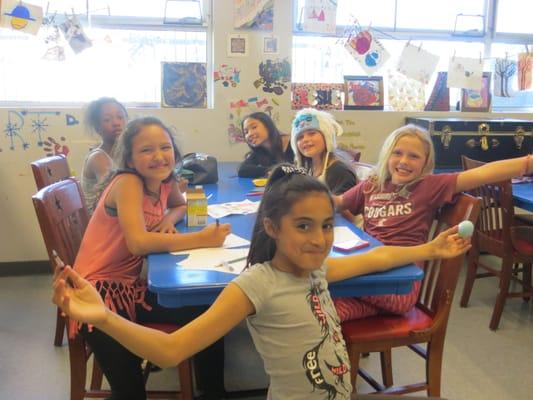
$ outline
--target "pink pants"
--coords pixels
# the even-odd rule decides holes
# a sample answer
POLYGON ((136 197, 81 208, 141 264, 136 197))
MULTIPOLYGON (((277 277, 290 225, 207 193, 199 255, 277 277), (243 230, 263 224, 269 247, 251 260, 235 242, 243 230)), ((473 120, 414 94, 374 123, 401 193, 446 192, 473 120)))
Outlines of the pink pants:
POLYGON ((420 289, 421 281, 416 281, 413 285, 412 291, 404 295, 394 295, 366 296, 355 298, 339 298, 333 300, 341 322, 367 317, 379 314, 402 314, 407 312, 415 306, 420 289))

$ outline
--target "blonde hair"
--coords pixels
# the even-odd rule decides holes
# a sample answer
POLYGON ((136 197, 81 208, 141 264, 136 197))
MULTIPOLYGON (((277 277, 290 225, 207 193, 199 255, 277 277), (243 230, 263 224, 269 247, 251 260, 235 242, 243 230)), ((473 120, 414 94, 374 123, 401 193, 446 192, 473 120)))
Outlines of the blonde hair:
POLYGON ((424 177, 432 173, 435 165, 435 154, 433 144, 430 136, 427 130, 412 124, 408 124, 393 131, 385 140, 380 152, 378 162, 375 169, 375 173, 369 179, 374 182, 370 189, 370 192, 377 190, 383 190, 385 184, 391 177, 388 167, 388 161, 398 141, 405 136, 417 137, 422 143, 426 151, 426 161, 424 167, 420 176, 411 182, 409 182, 406 186, 410 185, 418 181, 424 177))

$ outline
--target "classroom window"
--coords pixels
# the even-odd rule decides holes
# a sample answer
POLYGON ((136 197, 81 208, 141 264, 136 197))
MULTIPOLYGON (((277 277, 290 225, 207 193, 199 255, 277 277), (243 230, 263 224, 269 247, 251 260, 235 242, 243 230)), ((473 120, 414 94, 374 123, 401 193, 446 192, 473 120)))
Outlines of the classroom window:
MULTIPOLYGON (((51 27, 41 28, 38 35, 34 36, 4 29, 0 30, 0 75, 9 78, 0 80, 0 102, 7 104, 60 104, 86 102, 103 95, 112 96, 131 104, 160 104, 161 62, 207 62, 208 24, 202 20, 208 1, 172 1, 152 0, 148 2, 139 0, 119 1, 60 1, 49 1, 47 17, 56 17, 58 25, 65 19, 65 13, 70 16, 73 12, 82 24, 86 34, 92 42, 92 46, 76 54, 61 34, 56 44, 64 48, 64 60, 42 58, 52 45, 45 40, 55 32, 51 27)), ((32 4, 39 4, 46 10, 48 1, 33 0, 32 4)))
MULTIPOLYGON (((390 71, 394 71, 403 48, 408 40, 440 57, 436 71, 447 71, 449 60, 453 55, 483 59, 485 71, 491 71, 496 57, 516 57, 521 52, 526 52, 526 43, 533 43, 533 27, 527 19, 533 12, 533 2, 525 2, 518 0, 447 0, 377 0, 373 2, 354 0, 337 0, 337 29, 334 35, 324 35, 302 32, 302 14, 305 0, 295 0, 292 80, 296 82, 325 83, 342 83, 344 75, 365 75, 364 71, 343 47, 345 35, 356 19, 363 29, 370 26, 373 33, 383 44, 390 54, 389 60, 375 75, 383 75, 385 92, 385 109, 390 109, 387 104, 387 84, 390 71), (494 15, 494 27, 489 24, 490 15, 494 15)), ((493 111, 531 111, 533 107, 533 91, 514 92, 513 97, 493 99, 493 111)), ((454 109, 460 96, 460 89, 450 89, 450 108, 454 109)), ((436 76, 436 72, 425 89, 426 101, 431 94, 436 76)))

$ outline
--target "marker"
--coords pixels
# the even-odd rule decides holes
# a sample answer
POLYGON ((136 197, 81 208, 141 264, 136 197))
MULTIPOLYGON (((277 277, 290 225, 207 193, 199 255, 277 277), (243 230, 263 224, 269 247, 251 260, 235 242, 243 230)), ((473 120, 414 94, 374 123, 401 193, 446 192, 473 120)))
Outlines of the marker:
POLYGON ((52 255, 56 264, 56 266, 62 270, 65 266, 64 262, 61 259, 58 255, 55 249, 53 250, 52 251, 52 255))
POLYGON ((220 224, 218 217, 216 220, 216 227, 218 228, 220 224))

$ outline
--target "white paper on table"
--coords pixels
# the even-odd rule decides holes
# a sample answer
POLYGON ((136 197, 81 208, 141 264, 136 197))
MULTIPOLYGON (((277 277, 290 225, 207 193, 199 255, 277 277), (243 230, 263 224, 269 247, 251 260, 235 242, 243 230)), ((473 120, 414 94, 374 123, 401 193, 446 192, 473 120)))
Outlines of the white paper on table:
POLYGON ((448 88, 462 88, 476 90, 480 90, 482 87, 483 61, 475 58, 451 57, 450 60, 448 70, 447 84, 448 88))
POLYGON ((246 259, 250 248, 235 249, 217 248, 203 248, 171 253, 176 255, 184 254, 188 254, 187 258, 177 263, 178 266, 187 269, 211 270, 230 273, 239 274, 244 268, 246 264, 246 259))
POLYGON ((343 226, 339 226, 341 227, 334 227, 334 244, 340 244, 345 242, 354 241, 360 241, 361 243, 366 242, 366 241, 362 239, 354 232, 347 227, 343 226))
POLYGON ((230 233, 226 238, 224 242, 222 247, 225 248, 232 248, 244 246, 248 246, 250 245, 250 241, 237 235, 233 233, 230 233))
POLYGON ((208 205, 208 215, 213 218, 221 218, 233 214, 239 214, 244 215, 252 213, 256 213, 259 206, 260 201, 254 202, 247 199, 240 202, 234 202, 224 203, 218 204, 208 205))

